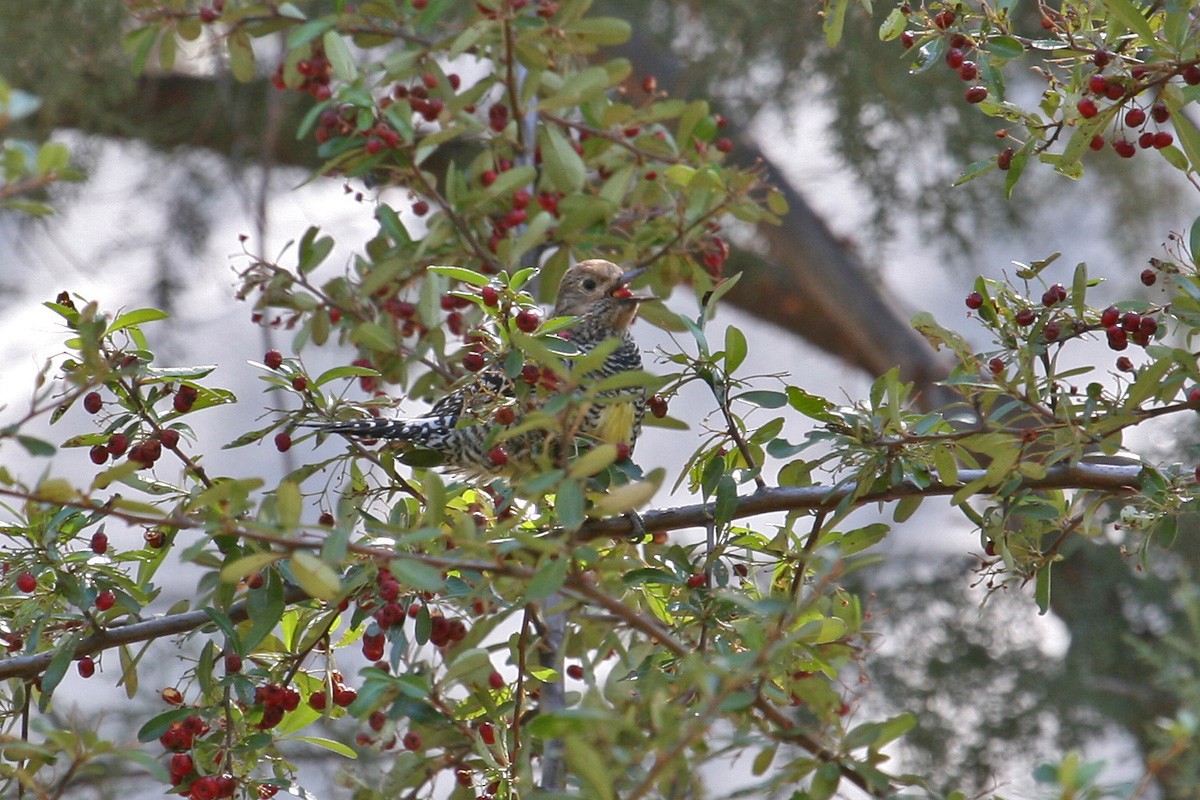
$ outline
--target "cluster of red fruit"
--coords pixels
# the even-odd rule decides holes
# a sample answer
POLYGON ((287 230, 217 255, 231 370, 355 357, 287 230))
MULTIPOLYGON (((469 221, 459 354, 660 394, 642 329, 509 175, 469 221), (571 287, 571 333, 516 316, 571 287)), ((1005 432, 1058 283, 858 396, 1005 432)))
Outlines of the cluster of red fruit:
POLYGON ((325 690, 314 691, 309 697, 308 703, 314 710, 323 711, 327 708, 331 699, 334 705, 341 708, 348 708, 357 698, 356 690, 345 685, 343 676, 337 672, 332 672, 330 676, 331 692, 327 694, 325 690))
MULTIPOLYGON (((954 31, 949 33, 946 52, 944 58, 946 65, 957 73, 958 77, 965 82, 974 84, 964 91, 964 99, 971 104, 978 104, 988 97, 989 92, 987 86, 973 83, 978 80, 980 72, 978 65, 967 57, 976 46, 975 42, 962 31, 954 31)), ((950 9, 935 14, 932 21, 934 26, 938 31, 947 32, 954 24, 957 19, 956 13, 950 9)), ((902 45, 907 49, 914 45, 916 36, 910 31, 904 31, 900 38, 902 45)), ((902 10, 907 14, 911 11, 906 5, 902 10)))
MULTIPOLYGON (((1111 145, 1114 151, 1123 158, 1132 158, 1138 149, 1164 149, 1174 144, 1172 133, 1156 128, 1170 120, 1170 111, 1162 101, 1156 101, 1150 107, 1149 112, 1135 104, 1128 108, 1122 117, 1123 129, 1113 134, 1111 145), (1125 130, 1141 130, 1136 140, 1137 147, 1127 138, 1125 130), (1155 130, 1147 129, 1148 118, 1155 123, 1155 130)), ((1096 71, 1089 77, 1086 95, 1077 102, 1076 109, 1083 119, 1092 119, 1103 111, 1097 101, 1108 100, 1120 105, 1130 100, 1146 87, 1139 82, 1146 76, 1149 69, 1146 65, 1136 65, 1131 69, 1129 78, 1117 75, 1105 75, 1103 71, 1111 61, 1111 55, 1104 51, 1098 51, 1092 56, 1096 71)), ((1180 65, 1179 72, 1185 82, 1191 85, 1200 84, 1200 69, 1193 64, 1186 66, 1180 65)), ((1095 151, 1102 150, 1106 143, 1105 136, 1095 135, 1088 146, 1095 151)))
POLYGON ((233 797, 238 784, 231 775, 197 775, 195 760, 188 751, 192 750, 196 740, 209 732, 210 726, 198 715, 189 715, 183 719, 172 722, 159 740, 164 748, 174 752, 167 765, 172 786, 182 787, 181 793, 190 800, 216 800, 233 797))
POLYGON ((269 730, 281 722, 286 712, 294 711, 298 706, 301 698, 299 692, 291 688, 272 683, 256 687, 254 697, 255 703, 263 706, 262 718, 257 726, 259 730, 269 730))
MULTIPOLYGON (((297 61, 296 70, 303 79, 297 90, 309 94, 319 102, 332 98, 331 80, 332 76, 332 66, 321 46, 317 45, 308 59, 297 61)), ((284 76, 284 65, 280 63, 272 76, 272 84, 278 90, 282 91, 288 88, 284 76)))

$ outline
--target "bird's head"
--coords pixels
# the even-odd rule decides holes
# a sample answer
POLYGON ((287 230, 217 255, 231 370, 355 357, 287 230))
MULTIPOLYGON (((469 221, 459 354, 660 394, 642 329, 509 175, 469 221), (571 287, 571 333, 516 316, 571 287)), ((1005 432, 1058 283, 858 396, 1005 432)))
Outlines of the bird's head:
POLYGON ((577 263, 565 273, 560 283, 553 316, 582 316, 587 315, 608 317, 607 321, 616 329, 624 329, 632 322, 637 312, 638 304, 645 299, 631 294, 627 288, 628 284, 647 270, 646 266, 625 272, 613 262, 600 259, 590 259, 577 263))

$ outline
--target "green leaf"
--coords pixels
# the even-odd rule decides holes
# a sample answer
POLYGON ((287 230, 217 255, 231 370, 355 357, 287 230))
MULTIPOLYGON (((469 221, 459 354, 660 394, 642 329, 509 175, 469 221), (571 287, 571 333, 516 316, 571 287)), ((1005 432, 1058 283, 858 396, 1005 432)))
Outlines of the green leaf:
POLYGON ((75 652, 82 637, 81 633, 75 633, 65 638, 59 642, 55 653, 41 677, 41 692, 38 705, 40 710, 45 712, 49 705, 54 689, 58 686, 75 657, 75 652))
POLYGON ((347 82, 352 82, 358 77, 358 73, 354 58, 345 41, 337 31, 329 30, 324 33, 322 40, 326 54, 335 76, 347 82))
POLYGON ((1141 39, 1143 45, 1152 48, 1156 43, 1156 36, 1145 16, 1128 0, 1101 0, 1108 9, 1112 16, 1124 26, 1138 35, 1141 39))
POLYGON ((732 399, 739 400, 764 408, 771 409, 781 408, 789 403, 788 394, 781 392, 762 390, 754 390, 737 395, 732 399))
POLYGON ((996 36, 990 37, 987 41, 987 51, 995 58, 1010 60, 1018 58, 1024 54, 1025 50, 1024 45, 1016 38, 1009 36, 996 36))
MULTIPOLYGON (((106 333, 110 335, 118 331, 135 325, 162 320, 169 318, 169 314, 156 308, 141 308, 117 316, 107 328, 106 333)), ((196 377, 190 374, 185 377, 196 377)))
POLYGON ((891 41, 899 37, 905 29, 907 24, 907 18, 899 8, 893 8, 881 25, 879 31, 879 37, 881 41, 891 41))
POLYGON ((1200 261, 1200 215, 1194 221, 1189 232, 1189 243, 1190 251, 1193 255, 1194 261, 1200 261))
POLYGON ((626 20, 610 17, 583 18, 566 26, 562 29, 566 34, 578 37, 592 44, 604 46, 620 45, 629 40, 632 30, 630 25, 626 20))
POLYGON ((725 345, 725 370, 727 374, 732 374, 743 363, 748 351, 747 341, 743 332, 733 324, 726 328, 725 345))
POLYGON ((1047 613, 1050 607, 1051 591, 1051 566, 1048 564, 1039 569, 1036 575, 1035 588, 1035 601, 1039 609, 1039 614, 1043 615, 1047 613))
POLYGON ((241 557, 225 565, 220 571, 220 580, 227 583, 236 583, 248 576, 260 571, 265 567, 287 557, 287 553, 277 552, 260 552, 241 557))
POLYGON ((567 761, 572 775, 576 777, 586 786, 591 789, 585 795, 598 800, 617 800, 612 783, 614 774, 602 757, 600 750, 590 744, 590 738, 571 736, 566 739, 567 761))
POLYGON ((834 0, 825 4, 824 17, 822 28, 825 35, 827 46, 835 49, 841 41, 849 0, 834 0))
POLYGON ((540 144, 543 156, 543 167, 547 178, 554 188, 566 194, 575 194, 582 190, 586 176, 586 167, 582 159, 569 142, 557 128, 547 126, 540 128, 540 144))
POLYGON ((418 590, 434 592, 444 589, 445 584, 440 571, 428 565, 410 558, 397 558, 389 562, 389 568, 400 583, 418 590))
POLYGON ((561 483, 557 491, 555 508, 558 514, 558 522, 565 530, 575 530, 583 524, 585 501, 584 495, 581 485, 575 480, 566 480, 561 483))
POLYGON ((229 51, 231 72, 238 82, 247 83, 253 80, 255 76, 255 64, 254 55, 249 35, 243 27, 236 27, 229 35, 227 39, 227 46, 229 51))
POLYGON ((301 588, 311 597, 326 600, 334 599, 342 588, 339 577, 330 566, 312 554, 305 551, 296 551, 289 561, 292 572, 301 588))
POLYGON ((286 740, 292 741, 305 742, 335 753, 350 759, 357 759, 357 752, 352 748, 340 742, 324 738, 311 736, 293 736, 286 740))
POLYGON ((457 266, 429 266, 425 270, 443 275, 453 280, 481 287, 488 285, 492 278, 477 271, 457 266))
POLYGON ((54 445, 43 440, 30 436, 22 434, 18 434, 16 438, 18 442, 30 455, 37 456, 53 456, 57 451, 54 445))
POLYGON ((294 482, 285 480, 281 482, 275 493, 276 509, 280 524, 285 530, 294 530, 299 524, 303 504, 303 500, 299 485, 294 482))
POLYGON ((545 599, 559 590, 565 581, 570 559, 563 556, 554 559, 546 558, 539 563, 538 570, 528 584, 525 593, 527 600, 534 601, 545 599))

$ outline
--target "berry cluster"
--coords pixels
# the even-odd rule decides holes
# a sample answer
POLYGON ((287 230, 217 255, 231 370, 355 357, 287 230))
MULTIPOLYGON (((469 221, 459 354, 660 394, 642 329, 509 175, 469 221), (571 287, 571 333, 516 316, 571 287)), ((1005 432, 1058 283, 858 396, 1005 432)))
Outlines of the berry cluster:
POLYGON ((301 698, 299 692, 291 688, 272 683, 256 687, 254 695, 255 703, 263 706, 261 719, 257 726, 259 730, 268 730, 279 724, 287 712, 294 711, 298 706, 301 698))
POLYGON ((331 672, 330 677, 331 693, 323 690, 314 691, 310 696, 308 702, 309 706, 318 711, 323 711, 328 708, 330 699, 336 707, 347 708, 357 699, 357 691, 345 685, 343 676, 337 672, 331 672))
MULTIPOLYGON (((980 75, 978 64, 969 58, 977 47, 975 41, 961 31, 950 31, 957 19, 957 14, 951 10, 945 10, 934 15, 932 20, 934 29, 945 34, 947 38, 947 47, 944 58, 945 63, 962 81, 973 84, 964 91, 964 98, 967 103, 977 104, 988 98, 989 92, 987 86, 976 83, 980 75)), ((900 38, 902 44, 907 50, 915 44, 915 34, 910 31, 904 31, 900 38)), ((902 10, 907 14, 912 11, 906 5, 902 10)))
MULTIPOLYGON (((309 58, 297 62, 296 69, 302 79, 296 90, 309 94, 319 102, 329 100, 332 96, 331 82, 332 78, 332 66, 325 54, 323 47, 317 44, 309 58)), ((275 88, 281 91, 288 89, 285 79, 283 63, 276 68, 272 78, 272 83, 275 88)))
MULTIPOLYGON (((1140 64, 1133 67, 1128 76, 1104 73, 1112 58, 1106 51, 1098 51, 1092 56, 1095 70, 1088 80, 1085 94, 1076 104, 1076 109, 1082 119, 1090 119, 1110 110, 1115 118, 1120 118, 1109 141, 1101 133, 1094 136, 1089 145, 1092 150, 1100 151, 1108 142, 1119 156, 1131 159, 1138 149, 1164 149, 1174 144, 1174 135, 1159 128, 1170 120, 1170 111, 1162 101, 1150 104, 1149 111, 1134 102, 1134 98, 1149 86, 1144 82, 1150 68, 1140 64), (1116 107, 1127 106, 1124 115, 1118 115, 1116 107), (1136 147, 1129 137, 1136 132, 1136 147), (1112 106, 1104 108, 1105 101, 1112 101, 1112 106)), ((1179 73, 1186 83, 1200 83, 1200 70, 1193 65, 1186 67, 1180 65, 1179 73)))

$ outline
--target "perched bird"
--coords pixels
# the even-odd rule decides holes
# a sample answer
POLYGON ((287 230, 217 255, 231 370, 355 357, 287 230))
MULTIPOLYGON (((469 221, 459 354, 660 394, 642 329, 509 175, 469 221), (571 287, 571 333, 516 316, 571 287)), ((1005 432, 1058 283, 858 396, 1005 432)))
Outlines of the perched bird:
MULTIPOLYGON (((497 365, 482 370, 463 385, 438 400, 425 415, 408 419, 367 419, 309 425, 325 432, 405 442, 431 450, 440 455, 440 466, 481 477, 510 474, 532 466, 539 458, 554 458, 562 433, 549 427, 524 432, 497 442, 496 429, 521 424, 526 412, 545 407, 551 398, 532 394, 532 402, 509 416, 505 425, 498 425, 496 411, 502 407, 522 408, 515 383, 497 365)), ((578 381, 585 387, 619 372, 641 369, 641 353, 629 330, 642 298, 631 295, 626 285, 645 271, 645 267, 626 272, 607 260, 589 259, 570 267, 561 279, 553 316, 572 316, 577 319, 564 335, 584 355, 608 340, 616 340, 616 346, 605 358, 601 366, 578 381)), ((644 388, 634 387, 604 391, 577 406, 569 421, 569 436, 627 446, 631 453, 639 434, 646 405, 644 388)))

